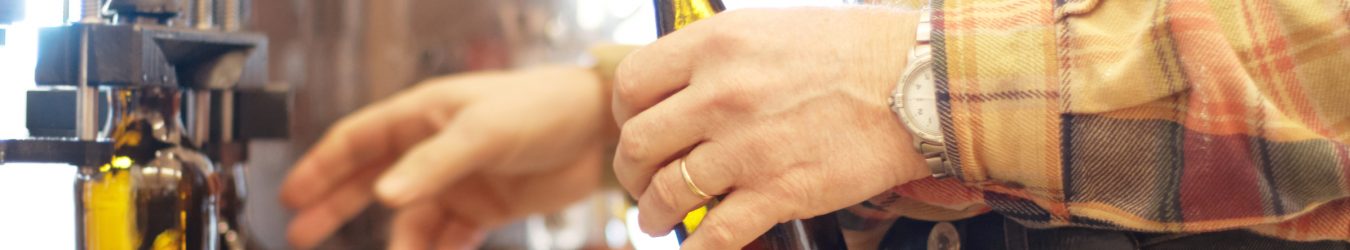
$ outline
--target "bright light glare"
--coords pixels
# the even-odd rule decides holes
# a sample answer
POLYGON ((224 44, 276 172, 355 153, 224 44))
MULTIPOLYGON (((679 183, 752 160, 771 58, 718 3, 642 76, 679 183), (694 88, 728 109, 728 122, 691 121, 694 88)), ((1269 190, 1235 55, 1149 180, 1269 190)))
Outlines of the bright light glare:
POLYGON ((841 6, 846 4, 845 1, 839 0, 725 0, 723 1, 729 11, 730 10, 745 8, 763 8, 786 7, 813 6, 841 6))
POLYGON ((0 202, 0 231, 0 249, 75 249, 74 236, 75 215, 74 208, 74 185, 75 167, 63 164, 0 164, 0 202))
POLYGON ((679 250, 679 244, 674 232, 670 233, 665 236, 657 237, 652 237, 641 231, 638 221, 638 208, 635 206, 628 209, 626 216, 626 220, 629 238, 636 250, 679 250))
MULTIPOLYGON (((655 12, 651 1, 627 1, 635 4, 611 4, 609 8, 613 13, 622 13, 636 8, 637 14, 632 18, 623 18, 617 26, 612 36, 613 42, 624 44, 632 44, 639 45, 649 43, 656 39, 656 21, 654 17, 655 12)), ((728 10, 751 8, 796 7, 807 6, 818 6, 825 7, 846 5, 845 1, 839 0, 723 0, 728 10)))
MULTIPOLYGON (((75 249, 74 179, 75 168, 69 165, 55 164, 0 164, 0 249, 75 249)), ((64 21, 62 1, 44 0, 28 0, 25 4, 25 19, 6 27, 7 38, 4 45, 0 47, 0 139, 19 138, 29 136, 24 126, 26 91, 33 87, 37 47, 37 32, 38 28, 61 25, 64 21)))
POLYGON ((37 29, 40 27, 62 25, 63 21, 63 7, 61 1, 39 0, 30 0, 25 2, 25 19, 6 27, 7 37, 5 46, 0 46, 0 138, 15 138, 27 136, 27 131, 23 124, 25 113, 24 109, 26 100, 25 91, 33 86, 33 74, 35 69, 37 46, 37 29))

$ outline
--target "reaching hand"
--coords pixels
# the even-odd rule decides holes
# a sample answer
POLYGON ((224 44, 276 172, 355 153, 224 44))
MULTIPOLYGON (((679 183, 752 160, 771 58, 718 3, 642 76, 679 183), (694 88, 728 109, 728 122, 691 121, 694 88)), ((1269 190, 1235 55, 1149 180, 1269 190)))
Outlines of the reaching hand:
POLYGON ((598 186, 603 156, 602 138, 608 127, 604 87, 588 68, 542 68, 517 72, 487 72, 432 79, 394 97, 363 109, 335 124, 328 132, 293 169, 282 187, 283 202, 298 212, 289 229, 288 237, 296 248, 312 248, 377 198, 398 212, 392 223, 391 249, 461 248, 474 246, 481 240, 485 231, 530 213, 556 210, 590 193, 598 186))
POLYGON ((621 183, 638 200, 642 230, 650 234, 666 234, 688 212, 707 201, 686 184, 681 164, 685 164, 689 181, 708 195, 726 195, 683 245, 693 249, 731 249, 746 245, 776 223, 815 216, 853 205, 894 186, 929 175, 908 134, 888 107, 887 98, 904 70, 906 54, 912 44, 917 17, 911 13, 881 8, 799 8, 731 11, 687 26, 630 55, 616 72, 614 114, 622 127, 614 168, 621 183))

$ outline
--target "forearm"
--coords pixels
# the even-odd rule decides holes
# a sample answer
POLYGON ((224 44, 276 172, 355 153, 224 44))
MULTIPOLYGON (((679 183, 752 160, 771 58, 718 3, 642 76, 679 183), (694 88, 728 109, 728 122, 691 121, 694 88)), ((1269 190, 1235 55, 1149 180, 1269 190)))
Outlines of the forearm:
POLYGON ((639 46, 631 45, 603 44, 594 46, 590 49, 590 53, 596 60, 593 70, 601 79, 603 103, 606 104, 604 111, 605 127, 602 136, 607 145, 615 145, 618 135, 618 127, 616 123, 612 121, 613 113, 613 109, 608 105, 612 104, 613 85, 614 73, 620 62, 630 53, 639 48, 639 46))
POLYGON ((935 40, 943 99, 948 152, 958 177, 985 193, 982 199, 994 209, 1037 225, 1101 225, 1141 231, 1214 230, 1279 222, 1316 209, 1321 204, 1345 198, 1348 163, 1346 151, 1348 100, 1342 97, 1350 91, 1336 70, 1350 68, 1344 45, 1330 41, 1345 37, 1344 10, 1329 1, 1320 6, 1248 6, 1239 4, 1180 1, 1077 1, 1058 6, 1042 1, 940 3, 935 40))

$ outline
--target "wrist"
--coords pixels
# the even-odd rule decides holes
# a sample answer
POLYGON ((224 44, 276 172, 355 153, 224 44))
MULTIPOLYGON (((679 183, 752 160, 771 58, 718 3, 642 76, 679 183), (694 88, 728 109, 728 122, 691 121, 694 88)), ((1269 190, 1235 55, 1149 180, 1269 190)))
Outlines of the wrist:
POLYGON ((884 104, 889 98, 897 83, 903 76, 903 72, 908 63, 908 59, 916 42, 915 36, 920 17, 918 11, 892 7, 866 7, 875 15, 867 15, 868 23, 877 24, 866 27, 861 31, 872 35, 860 43, 870 51, 872 57, 867 64, 857 68, 863 69, 866 88, 884 104))
POLYGON ((601 96, 603 107, 603 127, 599 137, 602 141, 603 145, 611 146, 617 144, 619 132, 618 124, 614 122, 612 104, 613 85, 615 73, 621 61, 640 46, 613 44, 600 44, 589 48, 589 54, 597 60, 591 71, 599 77, 599 81, 602 91, 601 96))
POLYGON ((891 63, 886 63, 883 70, 889 73, 875 82, 876 92, 880 94, 887 107, 885 113, 892 121, 896 121, 895 128, 901 132, 901 145, 895 145, 901 148, 899 161, 893 169, 897 181, 896 185, 902 185, 911 181, 932 176, 933 172, 927 166, 926 156, 918 149, 924 139, 914 133, 904 119, 899 119, 898 114, 893 108, 891 102, 899 83, 905 78, 909 68, 918 44, 917 33, 921 20, 919 11, 899 8, 891 8, 893 12, 892 19, 880 27, 879 33, 885 32, 885 39, 890 39, 889 50, 899 50, 898 53, 887 53, 891 63))

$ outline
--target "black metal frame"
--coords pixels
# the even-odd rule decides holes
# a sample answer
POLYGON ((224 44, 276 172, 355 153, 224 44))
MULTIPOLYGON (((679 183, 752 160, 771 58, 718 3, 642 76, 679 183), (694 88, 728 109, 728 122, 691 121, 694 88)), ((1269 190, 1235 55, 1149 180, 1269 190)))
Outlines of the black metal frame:
POLYGON ((74 24, 69 26, 42 29, 40 33, 37 69, 35 76, 38 85, 51 86, 56 85, 73 86, 78 84, 79 59, 81 32, 85 30, 90 38, 88 65, 88 85, 125 87, 146 86, 178 86, 194 89, 217 89, 262 88, 267 78, 267 42, 265 37, 257 33, 195 30, 154 26, 87 24, 74 24), (237 86, 227 82, 205 82, 197 77, 212 67, 240 67, 237 86), (247 53, 247 59, 240 65, 215 65, 209 62, 217 61, 224 54, 237 51, 247 53))

